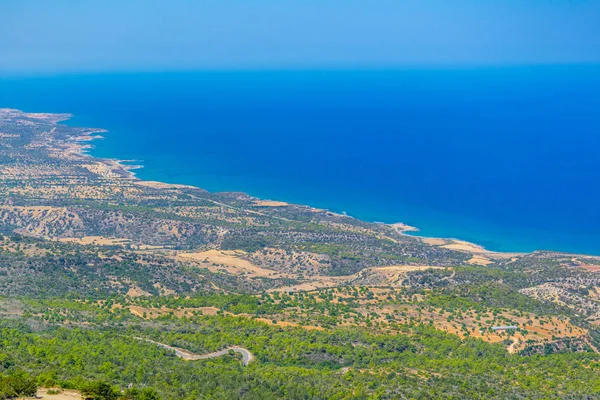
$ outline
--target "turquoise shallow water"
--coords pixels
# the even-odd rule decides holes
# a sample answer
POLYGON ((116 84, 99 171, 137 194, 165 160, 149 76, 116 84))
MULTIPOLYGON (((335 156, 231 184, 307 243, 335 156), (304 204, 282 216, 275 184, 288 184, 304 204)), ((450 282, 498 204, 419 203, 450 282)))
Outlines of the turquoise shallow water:
POLYGON ((97 156, 139 160, 145 168, 135 171, 140 178, 195 185, 214 191, 244 191, 256 196, 324 207, 370 221, 403 222, 419 227, 422 235, 454 237, 479 243, 493 250, 524 251, 543 249, 600 254, 600 66, 558 66, 552 67, 385 71, 218 72, 65 76, 0 80, 0 106, 47 112, 72 112, 76 117, 69 123, 109 129, 92 153, 97 156))

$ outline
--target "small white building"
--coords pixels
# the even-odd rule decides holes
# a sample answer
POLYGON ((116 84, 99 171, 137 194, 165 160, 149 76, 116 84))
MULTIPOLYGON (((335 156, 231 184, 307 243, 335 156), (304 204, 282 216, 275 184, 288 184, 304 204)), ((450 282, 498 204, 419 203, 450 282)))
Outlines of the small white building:
POLYGON ((491 328, 495 331, 514 330, 519 328, 516 326, 496 326, 491 328))

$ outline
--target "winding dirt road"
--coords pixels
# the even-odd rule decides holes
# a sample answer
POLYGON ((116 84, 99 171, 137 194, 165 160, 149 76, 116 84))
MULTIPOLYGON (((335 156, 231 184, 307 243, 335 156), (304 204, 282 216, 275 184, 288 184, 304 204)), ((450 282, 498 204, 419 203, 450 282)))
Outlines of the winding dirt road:
POLYGON ((236 346, 229 347, 216 352, 209 353, 200 355, 193 353, 187 350, 175 347, 148 339, 138 337, 134 337, 135 339, 148 342, 167 349, 174 351, 177 356, 185 360, 199 360, 219 357, 227 354, 231 351, 241 354, 243 358, 243 365, 246 366, 252 361, 254 360, 254 355, 248 350, 244 348, 236 346))

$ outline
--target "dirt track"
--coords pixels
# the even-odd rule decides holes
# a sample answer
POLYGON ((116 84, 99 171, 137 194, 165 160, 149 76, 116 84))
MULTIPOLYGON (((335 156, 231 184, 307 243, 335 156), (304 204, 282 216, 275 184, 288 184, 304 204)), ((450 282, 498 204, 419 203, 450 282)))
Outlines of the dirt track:
POLYGON ((250 362, 254 360, 254 355, 248 350, 244 348, 236 346, 229 347, 225 349, 215 352, 199 355, 186 350, 161 343, 148 339, 141 338, 136 336, 135 339, 149 342, 161 347, 174 351, 177 356, 183 359, 188 360, 197 360, 213 358, 219 357, 227 354, 231 351, 241 354, 243 358, 243 363, 246 367, 250 362))

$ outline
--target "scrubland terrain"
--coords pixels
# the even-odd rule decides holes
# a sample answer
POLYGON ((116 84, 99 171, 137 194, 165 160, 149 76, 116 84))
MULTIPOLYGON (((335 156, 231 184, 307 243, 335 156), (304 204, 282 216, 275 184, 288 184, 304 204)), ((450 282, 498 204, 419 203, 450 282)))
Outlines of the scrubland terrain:
POLYGON ((202 398, 338 398, 600 398, 600 258, 540 251, 529 254, 494 253, 464 241, 407 236, 408 226, 370 223, 311 207, 253 198, 242 193, 210 193, 199 188, 138 180, 118 161, 93 158, 84 153, 100 130, 61 125, 68 115, 34 114, 0 108, 0 399, 37 392, 45 398, 197 399, 202 398), (193 359, 177 357, 177 351, 197 355, 218 353, 218 357, 193 359), (254 358, 247 363, 244 355, 230 348, 247 350, 254 358))

